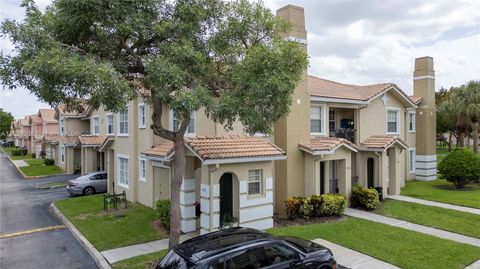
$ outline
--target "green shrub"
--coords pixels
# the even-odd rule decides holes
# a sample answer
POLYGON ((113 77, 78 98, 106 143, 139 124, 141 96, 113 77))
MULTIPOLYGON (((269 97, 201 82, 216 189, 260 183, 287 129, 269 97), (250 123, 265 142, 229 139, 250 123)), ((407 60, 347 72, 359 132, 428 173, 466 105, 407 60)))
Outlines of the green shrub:
POLYGON ((32 153, 31 156, 32 159, 36 159, 36 153, 32 153))
POLYGON ((303 197, 293 197, 285 200, 286 210, 286 214, 288 218, 288 219, 292 219, 292 220, 303 216, 302 215, 301 207, 303 203, 303 197))
POLYGON ((50 159, 46 158, 45 160, 44 158, 44 163, 46 166, 50 166, 54 165, 54 159, 50 159))
POLYGON ((27 155, 27 149, 17 148, 18 149, 14 149, 11 151, 11 155, 14 156, 22 156, 27 155))
POLYGON ((340 215, 344 212, 346 203, 346 199, 343 195, 335 194, 323 194, 325 195, 321 195, 321 203, 319 213, 320 211, 320 216, 327 216, 340 215))
POLYGON ((156 201, 156 208, 160 222, 168 231, 170 228, 170 207, 171 203, 170 200, 160 200, 156 201))
POLYGON ((464 149, 457 149, 445 156, 443 160, 439 163, 439 173, 449 182, 453 183, 458 190, 464 188, 467 183, 471 181, 478 180, 480 177, 480 157, 476 156, 472 151, 464 149))
POLYGON ((312 212, 311 216, 313 217, 317 217, 321 216, 320 213, 321 206, 322 202, 322 197, 319 195, 313 195, 310 197, 310 201, 312 208, 312 212))
POLYGON ((44 159, 45 159, 46 155, 46 152, 45 151, 41 151, 40 153, 40 157, 44 159))
POLYGON ((313 213, 313 209, 310 198, 304 198, 300 200, 301 205, 300 208, 300 216, 303 218, 307 219, 311 217, 313 213))
POLYGON ((351 204, 352 207, 361 207, 368 210, 372 210, 378 207, 379 203, 379 196, 378 192, 374 189, 370 189, 364 188, 358 185, 353 185, 352 187, 351 204))

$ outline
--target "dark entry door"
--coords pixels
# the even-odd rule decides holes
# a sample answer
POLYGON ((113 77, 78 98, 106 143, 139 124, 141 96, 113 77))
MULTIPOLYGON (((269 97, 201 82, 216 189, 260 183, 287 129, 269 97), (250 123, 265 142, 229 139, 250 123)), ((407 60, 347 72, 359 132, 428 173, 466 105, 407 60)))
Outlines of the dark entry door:
POLYGON ((324 162, 320 162, 320 194, 325 194, 325 188, 324 190, 325 182, 325 164, 324 162))
POLYGON ((233 195, 232 174, 230 173, 226 173, 221 176, 220 181, 220 223, 221 227, 224 223, 232 222, 233 218, 233 195))
POLYGON ((367 163, 367 172, 368 188, 373 188, 374 186, 374 159, 372 158, 368 158, 367 163))

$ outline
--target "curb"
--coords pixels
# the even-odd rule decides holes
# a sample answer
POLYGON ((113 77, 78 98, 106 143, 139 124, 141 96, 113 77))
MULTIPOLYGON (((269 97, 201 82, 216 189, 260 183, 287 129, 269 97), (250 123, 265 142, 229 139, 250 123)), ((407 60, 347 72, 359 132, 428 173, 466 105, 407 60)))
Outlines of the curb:
POLYGON ((53 201, 50 205, 50 207, 53 212, 64 224, 72 233, 82 246, 89 254, 92 258, 99 269, 112 269, 108 262, 94 246, 83 236, 80 232, 60 211, 55 205, 53 201))
POLYGON ((67 175, 68 173, 53 174, 49 175, 33 176, 26 176, 20 168, 15 164, 14 160, 12 160, 10 156, 7 156, 7 157, 10 161, 16 168, 23 177, 25 179, 37 179, 49 177, 63 175, 67 175))

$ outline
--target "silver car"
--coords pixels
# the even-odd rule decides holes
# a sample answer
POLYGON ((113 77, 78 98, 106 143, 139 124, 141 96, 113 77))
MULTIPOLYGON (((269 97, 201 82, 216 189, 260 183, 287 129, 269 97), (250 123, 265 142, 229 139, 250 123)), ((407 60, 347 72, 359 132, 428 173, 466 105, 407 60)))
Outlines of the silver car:
POLYGON ((95 172, 84 175, 72 180, 69 180, 66 188, 68 193, 71 195, 92 195, 96 193, 105 192, 107 191, 107 173, 102 171, 98 171, 100 172, 95 172))

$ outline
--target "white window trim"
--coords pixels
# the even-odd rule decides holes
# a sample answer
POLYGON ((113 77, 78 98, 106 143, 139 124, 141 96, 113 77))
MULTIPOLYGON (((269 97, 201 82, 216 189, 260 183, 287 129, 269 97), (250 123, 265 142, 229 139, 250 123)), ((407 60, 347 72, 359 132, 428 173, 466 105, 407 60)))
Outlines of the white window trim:
POLYGON ((105 124, 106 128, 106 134, 109 135, 114 135, 115 133, 115 117, 113 113, 107 113, 106 116, 106 126, 105 124), (111 116, 112 118, 112 131, 114 131, 110 133, 109 130, 109 126, 108 117, 111 116))
POLYGON ((329 126, 325 124, 328 120, 328 115, 325 104, 311 104, 310 109, 310 121, 312 120, 311 117, 311 108, 314 107, 321 107, 322 111, 321 128, 321 132, 311 132, 311 128, 310 130, 310 134, 316 136, 325 136, 327 135, 326 131, 326 127, 328 127, 329 126))
POLYGON ((249 197, 254 197, 263 196, 265 192, 265 188, 264 184, 265 184, 264 174, 264 170, 262 169, 250 169, 249 171, 248 169, 247 187, 247 193, 249 197), (258 182, 259 184, 259 193, 251 194, 250 195, 249 188, 250 183, 255 183, 258 182), (250 171, 255 171, 258 170, 260 171, 260 177, 259 181, 250 181, 250 175, 249 177, 250 171))
POLYGON ((138 171, 139 173, 138 178, 140 182, 146 182, 147 180, 146 181, 147 169, 146 158, 142 157, 139 157, 139 167, 138 171), (142 164, 141 166, 142 161, 145 162, 145 174, 146 175, 142 176, 142 164))
POLYGON ((130 166, 129 158, 130 160, 129 155, 125 154, 115 154, 117 155, 116 158, 117 163, 116 164, 117 170, 116 168, 117 185, 123 188, 128 190, 129 189, 129 185, 127 183, 127 185, 120 183, 120 159, 127 159, 127 179, 129 183, 130 181, 129 177, 130 175, 130 169, 129 164, 130 166))
POLYGON ((145 103, 139 103, 138 106, 138 128, 142 129, 146 128, 147 115, 145 103), (143 116, 145 119, 145 123, 143 124, 141 124, 141 120, 140 107, 143 107, 144 114, 143 116))
POLYGON ((128 110, 117 113, 116 112, 117 118, 117 126, 116 130, 117 132, 117 136, 124 137, 128 137, 130 129, 128 125, 129 125, 130 121, 129 116, 128 106, 127 105, 127 109, 128 110), (127 114, 127 133, 121 133, 120 122, 120 115, 122 112, 126 112, 127 114))
POLYGON ((60 163, 63 164, 65 163, 65 147, 62 145, 60 148, 60 163))
POLYGON ((99 116, 97 115, 98 116, 93 116, 92 119, 92 134, 97 135, 99 134, 100 126, 99 116), (98 131, 97 133, 95 129, 96 124, 95 126, 95 120, 97 121, 98 131))
MULTIPOLYGON (((191 133, 188 132, 188 127, 185 133, 185 136, 195 136, 197 131, 197 130, 196 111, 191 113, 191 119, 195 120, 194 121, 194 126, 195 132, 191 133)), ((169 110, 169 129, 173 131, 173 110, 169 110)))
POLYGON ((409 152, 408 157, 408 167, 409 173, 415 173, 416 169, 416 148, 409 148, 408 151, 409 152), (410 155, 411 157, 411 152, 414 152, 414 157, 415 157, 412 163, 413 164, 412 167, 410 167, 411 158, 410 155), (409 168, 413 168, 411 169, 409 168))
POLYGON ((400 135, 401 125, 401 118, 400 114, 401 110, 400 108, 391 107, 387 107, 385 115, 386 115, 386 134, 389 135, 400 135), (397 112, 397 132, 388 132, 388 113, 389 111, 393 111, 397 112))
POLYGON ((409 111, 408 114, 408 129, 409 133, 415 133, 416 131, 416 112, 414 111, 409 111), (412 115, 415 115, 413 117, 414 121, 413 119, 413 123, 412 125, 413 129, 410 129, 410 115, 414 114, 412 115))

